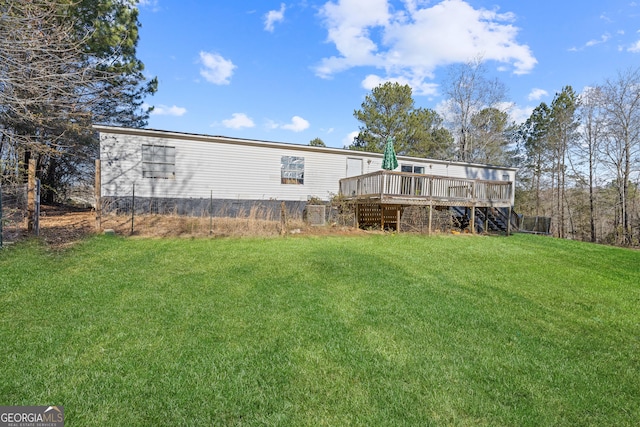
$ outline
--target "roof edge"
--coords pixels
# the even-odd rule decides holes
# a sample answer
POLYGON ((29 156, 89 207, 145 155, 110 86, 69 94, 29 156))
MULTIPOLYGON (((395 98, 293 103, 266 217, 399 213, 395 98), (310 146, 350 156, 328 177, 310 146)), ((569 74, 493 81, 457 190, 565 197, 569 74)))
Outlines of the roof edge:
MULTIPOLYGON (((268 147, 330 153, 345 155, 351 154, 357 156, 376 158, 382 158, 384 154, 364 151, 352 150, 344 148, 321 147, 290 143, 232 137, 217 135, 212 135, 189 133, 155 129, 139 128, 131 128, 97 124, 92 127, 100 133, 110 133, 114 134, 169 138, 194 141, 224 143, 230 144, 268 147)), ((489 167, 504 170, 517 171, 518 168, 496 165, 453 161, 398 155, 398 160, 411 161, 427 161, 431 163, 450 165, 449 164, 472 167, 489 167)))

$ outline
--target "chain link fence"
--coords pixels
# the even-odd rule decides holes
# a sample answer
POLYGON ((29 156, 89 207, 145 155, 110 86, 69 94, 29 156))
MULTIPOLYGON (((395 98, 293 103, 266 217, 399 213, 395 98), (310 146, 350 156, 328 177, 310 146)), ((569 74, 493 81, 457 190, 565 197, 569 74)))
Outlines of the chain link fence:
POLYGON ((526 233, 539 234, 543 234, 547 235, 551 234, 551 217, 533 216, 528 217, 523 217, 521 223, 520 228, 520 232, 526 233))

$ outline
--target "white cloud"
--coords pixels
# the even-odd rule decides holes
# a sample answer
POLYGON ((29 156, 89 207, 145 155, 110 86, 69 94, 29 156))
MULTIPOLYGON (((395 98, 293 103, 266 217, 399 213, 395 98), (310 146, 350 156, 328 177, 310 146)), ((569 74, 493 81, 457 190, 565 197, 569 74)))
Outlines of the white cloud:
MULTIPOLYGON (((320 9, 328 31, 328 41, 334 44, 339 54, 321 60, 315 71, 321 77, 326 78, 349 68, 360 66, 373 66, 384 70, 388 76, 403 77, 417 86, 416 82, 433 78, 434 70, 440 66, 467 61, 481 54, 485 61, 493 60, 508 66, 516 74, 525 74, 531 71, 537 62, 529 47, 515 41, 519 30, 513 25, 514 15, 510 13, 499 13, 495 10, 475 9, 464 0, 444 0, 434 5, 430 2, 415 0, 404 0, 405 10, 392 8, 389 0, 331 0, 320 9)), ((425 92, 430 93, 434 88, 425 88, 425 92)))
POLYGON ((233 74, 233 72, 236 67, 231 60, 227 60, 217 53, 212 53, 201 51, 199 55, 200 57, 200 61, 204 67, 200 71, 200 75, 210 82, 219 85, 228 85, 233 74))
POLYGON ((160 11, 159 3, 158 0, 138 0, 138 5, 141 7, 150 8, 152 12, 156 12, 160 11))
POLYGON ((606 23, 609 24, 615 22, 605 13, 603 13, 598 17, 606 23))
POLYGON ((362 87, 368 90, 371 90, 376 87, 387 82, 396 82, 402 85, 409 85, 412 89, 413 95, 436 95, 438 86, 436 83, 425 82, 423 78, 416 78, 410 79, 404 76, 383 78, 379 76, 371 74, 366 77, 362 82, 362 87))
POLYGON ((639 40, 628 48, 627 50, 630 52, 635 53, 640 53, 640 40, 639 40))
POLYGON ((611 37, 611 35, 607 33, 606 33, 602 35, 600 39, 595 39, 588 41, 585 45, 586 47, 590 47, 607 42, 611 37))
POLYGON ((161 105, 154 106, 154 108, 150 114, 153 115, 161 115, 174 116, 178 117, 183 116, 187 112, 186 108, 180 107, 174 105, 170 107, 165 105, 159 104, 161 105))
MULTIPOLYGON (((599 38, 601 39, 593 39, 588 41, 582 46, 578 48, 574 46, 574 47, 569 48, 568 51, 573 52, 583 51, 584 49, 592 47, 601 44, 605 43, 611 39, 611 35, 609 33, 605 33, 599 38)), ((617 33, 620 34, 620 32, 617 33)))
POLYGON ((546 90, 538 88, 534 88, 529 94, 527 99, 531 101, 535 100, 539 100, 543 97, 548 96, 548 92, 546 90))
POLYGON ((521 124, 525 122, 531 115, 535 107, 530 106, 526 106, 522 107, 514 105, 510 111, 509 109, 509 115, 511 120, 517 124, 521 124))
POLYGON ((223 120, 222 123, 225 127, 233 129, 250 128, 255 126, 253 120, 243 113, 232 113, 232 118, 223 120))
POLYGON ((295 132, 300 132, 305 130, 310 127, 310 123, 302 117, 298 116, 293 116, 290 123, 286 124, 281 124, 276 122, 272 120, 267 120, 265 125, 267 129, 280 129, 289 130, 295 132))
POLYGON ((296 132, 300 132, 305 130, 309 128, 310 124, 308 121, 298 116, 293 116, 290 124, 281 125, 280 128, 291 131, 296 132))
POLYGON ((143 6, 157 6, 158 2, 158 0, 138 0, 138 5, 143 6))
MULTIPOLYGON (((522 107, 512 102, 501 102, 493 105, 493 107, 508 114, 509 120, 518 124, 524 123, 529 118, 535 107, 527 106, 522 107)), ((454 118, 454 109, 449 99, 446 99, 439 102, 434 109, 446 122, 451 122, 454 118)))
POLYGON ((509 115, 509 119, 517 124, 522 124, 529 118, 535 107, 530 106, 526 106, 522 107, 515 104, 511 102, 504 102, 499 105, 495 107, 500 110, 505 112, 509 115))
POLYGON ((343 145, 346 147, 352 144, 353 144, 355 138, 359 135, 359 131, 352 131, 354 132, 350 132, 342 141, 343 145))
POLYGON ((264 29, 267 31, 272 32, 274 31, 274 24, 278 22, 284 22, 284 13, 286 9, 285 3, 281 3, 279 10, 272 10, 267 13, 264 17, 265 23, 264 29))

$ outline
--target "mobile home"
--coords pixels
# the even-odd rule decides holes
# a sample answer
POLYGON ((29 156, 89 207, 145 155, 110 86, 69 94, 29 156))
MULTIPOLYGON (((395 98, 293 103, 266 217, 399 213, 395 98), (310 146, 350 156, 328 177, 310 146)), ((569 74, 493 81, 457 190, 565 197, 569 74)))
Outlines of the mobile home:
MULTIPOLYGON (((340 179, 380 172, 383 155, 376 153, 220 136, 214 136, 145 129, 138 129, 104 126, 95 126, 100 135, 101 193, 102 199, 117 202, 131 197, 135 190, 135 199, 155 204, 170 204, 179 213, 189 214, 210 209, 212 205, 217 212, 223 205, 229 214, 238 209, 246 209, 257 204, 261 206, 278 206, 283 200, 292 209, 302 209, 311 198, 327 201, 340 192, 340 179)), ((402 156, 398 156, 398 172, 413 174, 466 179, 505 182, 513 190, 516 172, 514 168, 402 156)), ((513 192, 509 191, 510 203, 513 204, 513 192)))

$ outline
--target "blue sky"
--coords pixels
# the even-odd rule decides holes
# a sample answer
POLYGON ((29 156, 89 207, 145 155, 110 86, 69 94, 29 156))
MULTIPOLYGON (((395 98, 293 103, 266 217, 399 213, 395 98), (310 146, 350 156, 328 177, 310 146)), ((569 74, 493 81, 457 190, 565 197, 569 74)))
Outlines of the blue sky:
POLYGON ((398 81, 412 86, 416 105, 443 112, 443 83, 449 66, 483 56, 489 77, 498 77, 507 87, 509 104, 504 106, 516 122, 524 121, 539 102, 551 102, 555 93, 570 84, 577 92, 615 76, 618 71, 640 65, 640 1, 622 0, 593 1, 539 0, 462 1, 388 0, 275 1, 267 0, 139 0, 141 29, 137 56, 145 63, 147 75, 159 77, 159 91, 146 101, 156 108, 149 121, 149 128, 304 144, 317 137, 331 147, 347 146, 360 126, 353 114, 373 88, 384 81, 398 81))

